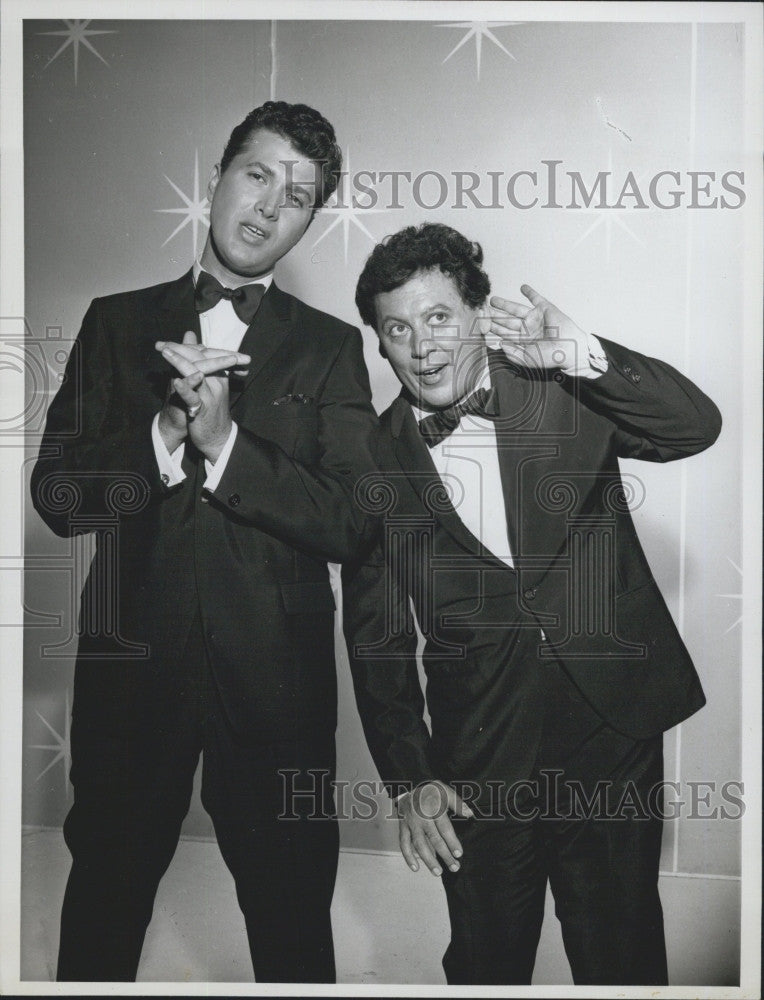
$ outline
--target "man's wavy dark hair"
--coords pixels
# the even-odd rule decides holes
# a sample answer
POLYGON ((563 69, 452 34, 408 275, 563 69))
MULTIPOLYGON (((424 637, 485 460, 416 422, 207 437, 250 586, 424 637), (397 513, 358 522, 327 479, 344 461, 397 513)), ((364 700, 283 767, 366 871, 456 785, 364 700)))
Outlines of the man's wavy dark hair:
POLYGON ((322 183, 317 185, 314 208, 320 208, 335 190, 338 184, 342 163, 342 152, 337 142, 334 128, 318 111, 304 104, 292 104, 282 101, 269 101, 251 111, 243 121, 233 129, 220 161, 220 173, 224 173, 235 156, 242 151, 257 130, 266 129, 279 135, 290 143, 302 155, 321 164, 322 183))
POLYGON ((480 244, 469 240, 456 230, 444 224, 426 223, 418 227, 409 226, 388 237, 374 248, 366 262, 357 284, 355 300, 363 322, 374 328, 376 319, 374 299, 378 294, 396 289, 410 279, 416 272, 437 269, 454 280, 463 301, 473 309, 483 305, 490 292, 490 280, 482 268, 483 254, 480 244))

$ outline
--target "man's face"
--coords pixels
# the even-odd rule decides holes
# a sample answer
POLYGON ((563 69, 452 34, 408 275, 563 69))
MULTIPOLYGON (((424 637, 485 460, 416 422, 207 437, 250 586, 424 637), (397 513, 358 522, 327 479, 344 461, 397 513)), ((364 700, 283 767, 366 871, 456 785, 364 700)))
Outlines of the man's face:
POLYGON ((210 233, 201 259, 202 265, 226 285, 241 283, 241 279, 256 277, 270 272, 274 266, 302 237, 311 219, 316 191, 317 172, 314 162, 296 151, 289 141, 264 128, 254 133, 246 146, 235 156, 222 174, 216 165, 207 186, 210 203, 210 233))
POLYGON ((485 368, 486 351, 479 320, 483 312, 464 303, 453 279, 435 269, 415 273, 407 282, 395 290, 378 294, 375 298, 376 326, 381 345, 396 374, 415 402, 424 409, 438 409, 457 401, 474 389, 485 368))

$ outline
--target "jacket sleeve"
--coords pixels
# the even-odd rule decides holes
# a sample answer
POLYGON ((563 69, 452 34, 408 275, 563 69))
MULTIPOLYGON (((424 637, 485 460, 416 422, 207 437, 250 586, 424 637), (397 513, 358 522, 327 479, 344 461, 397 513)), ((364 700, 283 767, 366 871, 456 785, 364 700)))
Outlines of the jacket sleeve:
POLYGON ((363 562, 343 566, 343 625, 357 704, 368 746, 382 780, 393 797, 434 777, 429 758, 430 734, 424 720, 425 705, 416 662, 417 637, 408 595, 393 578, 384 556, 383 545, 380 539, 363 562))
POLYGON ((50 405, 38 459, 31 475, 31 489, 33 504, 45 523, 60 536, 93 529, 101 518, 130 515, 141 510, 163 490, 152 443, 151 420, 134 420, 127 408, 117 414, 112 399, 114 380, 114 344, 104 327, 101 303, 97 298, 90 305, 67 362, 62 385, 50 405))
POLYGON ((566 379, 566 385, 575 380, 575 390, 584 404, 608 419, 615 425, 617 451, 620 456, 658 462, 667 462, 698 453, 711 446, 720 434, 722 420, 718 408, 697 386, 667 363, 641 354, 599 337, 608 357, 608 370, 596 379, 566 379))
POLYGON ((237 517, 293 545, 328 561, 345 562, 356 555, 361 537, 368 528, 368 518, 354 500, 356 481, 375 468, 370 440, 378 422, 371 403, 368 375, 364 361, 360 331, 352 328, 346 336, 328 375, 317 403, 320 458, 315 465, 308 466, 294 459, 275 443, 265 439, 240 426, 224 472, 213 494, 217 502, 230 507, 237 517))

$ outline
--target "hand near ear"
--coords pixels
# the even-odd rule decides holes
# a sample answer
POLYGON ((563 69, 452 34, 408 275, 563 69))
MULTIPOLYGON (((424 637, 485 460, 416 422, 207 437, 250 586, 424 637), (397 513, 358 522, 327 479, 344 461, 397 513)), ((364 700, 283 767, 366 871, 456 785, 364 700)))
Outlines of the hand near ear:
POLYGON ((502 348, 509 359, 525 367, 540 369, 570 368, 575 369, 580 359, 586 357, 588 352, 586 333, 568 316, 528 285, 521 285, 521 293, 532 302, 530 306, 497 296, 492 296, 490 300, 490 334, 500 338, 502 348))

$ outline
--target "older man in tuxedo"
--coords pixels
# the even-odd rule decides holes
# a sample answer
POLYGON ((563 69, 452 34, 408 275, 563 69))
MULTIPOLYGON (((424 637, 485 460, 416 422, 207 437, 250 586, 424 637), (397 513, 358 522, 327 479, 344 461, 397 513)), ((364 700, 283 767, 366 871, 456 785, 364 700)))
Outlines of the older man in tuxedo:
POLYGON ((99 542, 83 593, 71 736, 74 803, 63 828, 73 861, 63 906, 58 976, 62 980, 134 980, 158 884, 174 853, 200 753, 203 757, 202 800, 213 820, 219 847, 234 878, 258 981, 335 981, 330 908, 339 851, 332 796, 336 699, 332 596, 326 562, 350 559, 366 520, 352 502, 355 480, 372 467, 369 437, 375 424, 359 331, 282 291, 272 279, 275 264, 301 239, 316 212, 336 186, 342 157, 331 124, 306 105, 267 102, 236 127, 209 181, 210 231, 201 258, 178 280, 93 301, 85 317, 62 387, 52 404, 31 485, 35 506, 54 532, 63 535, 95 531, 99 542), (319 804, 296 804, 285 820, 285 772, 291 784, 318 782, 319 804))
POLYGON ((345 568, 345 628, 359 709, 379 774, 397 800, 401 851, 413 871, 422 863, 443 879, 453 934, 443 962, 449 984, 524 984, 531 980, 549 881, 576 984, 662 984, 668 979, 658 882, 661 829, 662 733, 704 705, 702 687, 647 564, 630 516, 628 498, 641 488, 636 477, 621 477, 619 457, 665 462, 700 452, 714 441, 721 427, 717 408, 697 387, 668 365, 585 331, 530 286, 521 287, 529 305, 492 297, 479 246, 447 226, 431 224, 404 229, 374 249, 358 281, 356 302, 402 384, 402 393, 381 418, 376 455, 383 474, 370 476, 357 491, 360 507, 384 514, 384 530, 366 560, 345 568), (415 617, 423 638, 430 730, 417 670, 415 617))

